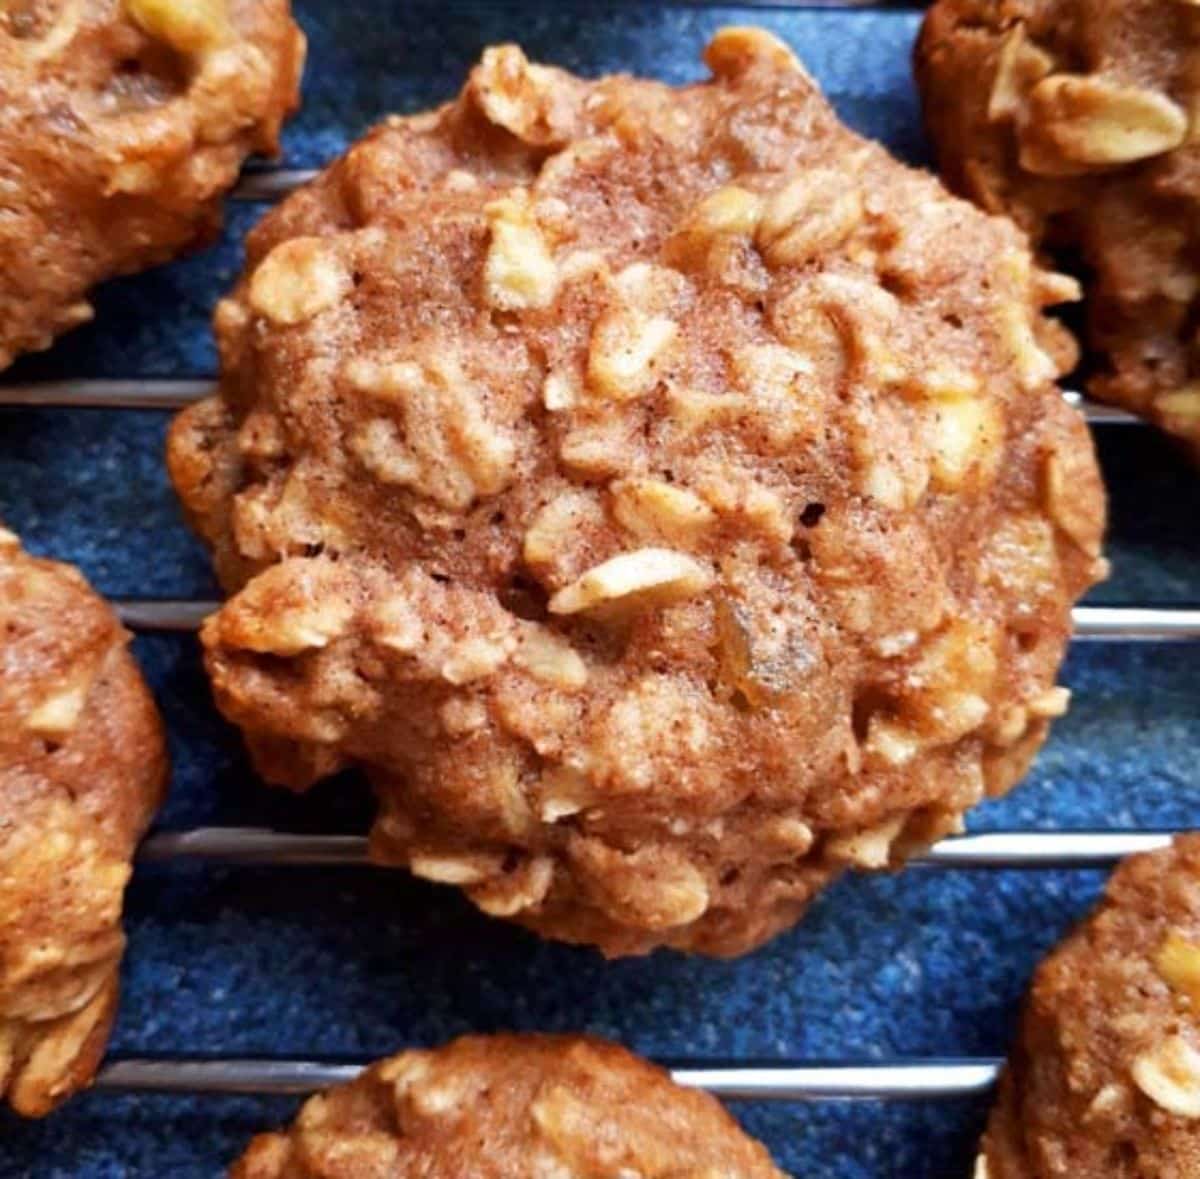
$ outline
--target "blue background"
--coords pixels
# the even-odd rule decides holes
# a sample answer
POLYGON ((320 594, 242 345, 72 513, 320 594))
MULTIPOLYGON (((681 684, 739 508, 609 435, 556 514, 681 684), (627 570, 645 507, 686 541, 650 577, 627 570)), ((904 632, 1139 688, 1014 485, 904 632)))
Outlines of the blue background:
MULTIPOLYGON (((452 892, 370 869, 226 869, 177 865, 140 866, 129 894, 124 998, 112 1053, 224 1053, 372 1057, 475 1029, 593 1030, 660 1058, 859 1059, 1002 1054, 1033 964, 1088 907, 1103 880, 1096 872, 926 872, 846 880, 828 892, 803 925, 743 961, 724 963, 671 955, 607 964, 589 951, 548 944, 477 914, 452 892)), ((698 50, 720 24, 758 20, 792 42, 848 122, 917 163, 926 158, 908 66, 915 14, 576 2, 431 3, 427 0, 301 0, 297 9, 311 41, 305 108, 287 133, 286 164, 319 166, 386 111, 412 111, 449 97, 484 44, 517 38, 532 55, 588 73, 624 69, 681 81, 699 75, 698 50)), ((0 409, 0 514, 36 551, 78 562, 101 590, 115 596, 206 596, 215 592, 204 554, 184 529, 161 467, 164 413, 0 409)), ((1028 781, 1007 799, 976 811, 971 828, 1200 825, 1197 723, 1200 718, 1200 644, 1184 647, 1091 645, 1074 649, 1063 676, 1078 696, 1028 781)), ((295 1102, 257 1099, 121 1097, 90 1094, 38 1125, 0 1115, 0 1176, 219 1176, 253 1132, 288 1117, 295 1102)), ((213 714, 191 637, 142 637, 136 645, 171 725, 176 773, 162 828, 221 823, 360 832, 371 810, 360 784, 341 779, 298 801, 255 784, 232 735, 213 714)), ((219 249, 101 291, 96 323, 11 371, 9 380, 59 376, 195 376, 213 371, 207 311, 239 269, 239 237, 262 209, 234 204, 219 249)), ((812 1179, 967 1176, 985 1104, 976 1102, 738 1106, 736 1111, 790 1172, 812 1179)), ((1113 578, 1092 601, 1173 604, 1200 602, 1200 479, 1148 429, 1107 427, 1097 434, 1113 497, 1113 578)))

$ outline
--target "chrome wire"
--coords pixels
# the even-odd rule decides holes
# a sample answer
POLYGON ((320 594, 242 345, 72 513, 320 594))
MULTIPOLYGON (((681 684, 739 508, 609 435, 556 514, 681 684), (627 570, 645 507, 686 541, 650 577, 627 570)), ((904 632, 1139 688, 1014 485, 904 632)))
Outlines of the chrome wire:
MULTIPOLYGON (((670 1070, 675 1081, 684 1086, 702 1088, 726 1100, 802 1102, 832 1100, 864 1100, 887 1101, 969 1097, 988 1092, 998 1075, 999 1062, 993 1059, 967 1059, 954 1061, 918 1060, 859 1063, 844 1062, 784 1064, 686 1065, 670 1070)), ((302 1095, 352 1080, 361 1070, 361 1065, 310 1060, 230 1059, 128 1059, 117 1059, 102 1067, 93 1087, 100 1092, 225 1095, 302 1095)))
POLYGON ((278 201, 314 178, 319 173, 314 169, 252 167, 245 170, 231 195, 233 199, 248 202, 271 202, 278 201))
MULTIPOLYGON (((1171 842, 1170 831, 1022 831, 967 834, 943 840, 908 862, 916 867, 944 869, 1067 869, 1109 867, 1127 855, 1159 849, 1171 842)), ((254 866, 369 866, 366 837, 353 835, 298 834, 251 828, 213 827, 153 834, 142 843, 138 858, 143 864, 190 860, 254 866)))
POLYGON ((114 607, 123 624, 131 630, 154 633, 161 632, 192 632, 198 629, 204 619, 218 608, 219 602, 202 600, 164 600, 124 600, 115 602, 114 607))
POLYGON ((184 860, 214 861, 233 864, 283 866, 298 865, 367 865, 367 839, 361 836, 295 834, 248 828, 215 827, 176 832, 158 832, 143 841, 138 854, 139 861, 145 863, 184 860))
POLYGON ((1105 641, 1194 641, 1200 639, 1200 608, 1176 607, 1085 607, 1076 607, 1073 612, 1074 640, 1086 642, 1105 641))
MULTIPOLYGON (((130 377, 97 379, 88 378, 32 382, 0 383, 0 406, 30 406, 68 408, 178 410, 214 391, 213 377, 187 378, 148 378, 130 377)), ((1076 391, 1064 391, 1064 399, 1081 410, 1089 423, 1095 425, 1144 425, 1143 420, 1120 409, 1090 401, 1076 391)))
POLYGON ((129 379, 81 379, 20 383, 0 383, 0 406, 108 409, 178 410, 200 399, 213 390, 212 378, 194 379, 129 379))
MULTIPOLYGON (((1073 612, 1075 641, 1088 642, 1175 642, 1200 640, 1200 608, 1174 607, 1149 608, 1137 607, 1078 607, 1073 612)), ((118 615, 129 629, 148 632, 188 632, 196 630, 201 622, 220 606, 217 601, 170 599, 152 600, 126 599, 115 602, 118 615)))

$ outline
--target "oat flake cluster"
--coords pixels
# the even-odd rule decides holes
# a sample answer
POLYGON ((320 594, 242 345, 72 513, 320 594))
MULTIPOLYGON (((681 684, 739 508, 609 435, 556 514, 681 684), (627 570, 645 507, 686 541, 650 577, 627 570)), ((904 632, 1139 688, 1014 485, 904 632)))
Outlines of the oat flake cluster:
POLYGON ((294 107, 306 43, 290 17, 288 0, 0 0, 0 370, 22 352, 43 349, 59 334, 92 318, 87 290, 104 279, 161 263, 190 245, 216 235, 221 195, 234 181, 244 158, 254 151, 275 151, 281 122, 294 107))
POLYGON ((173 479, 233 598, 202 631, 216 696, 269 779, 299 789, 344 766, 365 767, 380 797, 372 855, 463 889, 483 911, 619 955, 666 945, 724 955, 746 951, 794 921, 819 888, 848 865, 882 869, 958 826, 967 807, 1014 784, 1067 699, 1053 681, 1069 634, 1069 605, 1102 574, 1103 497, 1086 429, 1052 382, 1074 360, 1070 339, 1040 309, 1077 295, 1074 282, 1036 268, 1017 229, 979 212, 842 127, 791 52, 764 32, 731 29, 706 49, 713 80, 680 89, 621 76, 588 82, 528 61, 514 46, 488 50, 458 100, 433 113, 388 120, 263 221, 248 240, 248 273, 214 317, 223 364, 220 391, 179 418, 168 449, 173 479))
POLYGON ((1165 851, 1131 858, 1117 869, 1096 912, 1037 969, 1018 1041, 1002 1083, 975 1171, 976 1179, 1182 1179, 1200 1173, 1200 835, 1187 835, 1165 851))
POLYGON ((666 1073, 614 1045, 583 1037, 504 1036, 464 1038, 438 1050, 407 1052, 371 1066, 358 1080, 309 1100, 288 1132, 259 1136, 231 1171, 231 1179, 457 1179, 511 1179, 515 1176, 541 1176, 567 1179, 784 1179, 761 1146, 747 1137, 712 1096, 675 1085, 666 1073))
POLYGON ((1196 337, 1200 297, 1200 156, 1196 145, 1200 114, 1200 6, 1189 0, 940 0, 930 11, 917 49, 917 67, 928 123, 949 182, 991 211, 1009 213, 1044 246, 1086 271, 1090 343, 1096 354, 1096 373, 1088 386, 1096 395, 1149 417, 1184 440, 1200 459, 1200 340, 1196 337))
POLYGON ((119 920, 131 855, 161 796, 167 773, 164 737, 154 705, 126 646, 128 638, 113 614, 72 567, 27 557, 12 534, 0 528, 0 1094, 21 1114, 41 1116, 90 1080, 101 1056, 116 1009, 119 965, 124 943, 119 920))

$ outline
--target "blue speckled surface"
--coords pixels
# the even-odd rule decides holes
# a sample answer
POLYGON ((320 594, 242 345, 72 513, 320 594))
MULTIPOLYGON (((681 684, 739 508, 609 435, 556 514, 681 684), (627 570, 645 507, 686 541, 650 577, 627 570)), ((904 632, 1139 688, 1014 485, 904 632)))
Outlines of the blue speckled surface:
MULTIPOLYGON (((591 952, 550 945, 478 915, 453 895, 394 874, 354 870, 228 870, 163 865, 139 870, 129 896, 125 994, 113 1052, 375 1055, 475 1028, 590 1029, 662 1058, 959 1056, 1002 1053, 1033 963, 1089 905, 1101 882, 1096 873, 912 873, 843 882, 818 903, 805 924, 744 961, 723 964, 668 954, 607 965, 591 952)), ((758 18, 794 43, 847 120, 913 161, 924 157, 908 66, 914 15, 603 3, 299 0, 312 45, 305 110, 287 135, 287 163, 318 165, 385 110, 414 110, 447 96, 484 43, 519 38, 531 53, 589 73, 621 68, 679 80, 697 74, 696 53, 713 27, 758 18)), ((205 557, 183 528, 160 465, 164 415, 0 410, 0 513, 36 550, 75 561, 111 595, 199 596, 213 591, 205 557)), ((972 827, 1200 825, 1200 647, 1076 647, 1064 674, 1078 697, 1025 786, 975 813, 972 827)), ((294 1103, 257 1100, 86 1097, 37 1126, 0 1116, 0 1177, 218 1176, 254 1130, 285 1118, 294 1103)), ((370 809, 359 787, 343 780, 299 801, 252 785, 236 744, 212 712, 190 639, 158 637, 137 644, 171 724, 177 771, 162 826, 236 822, 312 830, 360 830, 370 809)), ((807 1179, 946 1179, 967 1174, 984 1106, 961 1103, 738 1107, 787 1171, 807 1179)), ((237 238, 259 211, 235 207, 220 249, 103 291, 97 322, 11 376, 192 375, 212 370, 207 308, 238 267, 237 238)), ((1149 431, 1111 428, 1099 436, 1113 497, 1115 575, 1095 601, 1200 603, 1200 481, 1149 431)))

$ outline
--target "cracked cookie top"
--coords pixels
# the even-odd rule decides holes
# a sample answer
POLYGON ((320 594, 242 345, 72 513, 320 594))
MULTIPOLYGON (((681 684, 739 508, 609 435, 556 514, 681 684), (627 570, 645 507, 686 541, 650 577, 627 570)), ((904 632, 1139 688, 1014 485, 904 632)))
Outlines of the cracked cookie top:
POLYGON ((1103 496, 1086 428, 1053 385, 1074 347, 1041 307, 1075 295, 1075 283, 1039 269, 1012 224, 986 216, 843 127, 787 47, 758 30, 726 29, 706 49, 711 80, 679 89, 623 76, 587 81, 529 61, 512 45, 488 49, 457 100, 435 112, 386 121, 251 233, 246 275, 214 315, 223 366, 219 392, 177 419, 168 448, 173 479, 233 598, 203 629, 218 705, 243 728, 262 773, 296 789, 346 765, 365 767, 381 799, 373 855, 464 889, 483 910, 620 955, 666 944, 718 954, 741 953, 792 922, 821 885, 848 864, 883 868, 956 827, 965 808, 1015 782, 1067 697, 1054 683, 1074 599, 1102 573, 1103 496))

